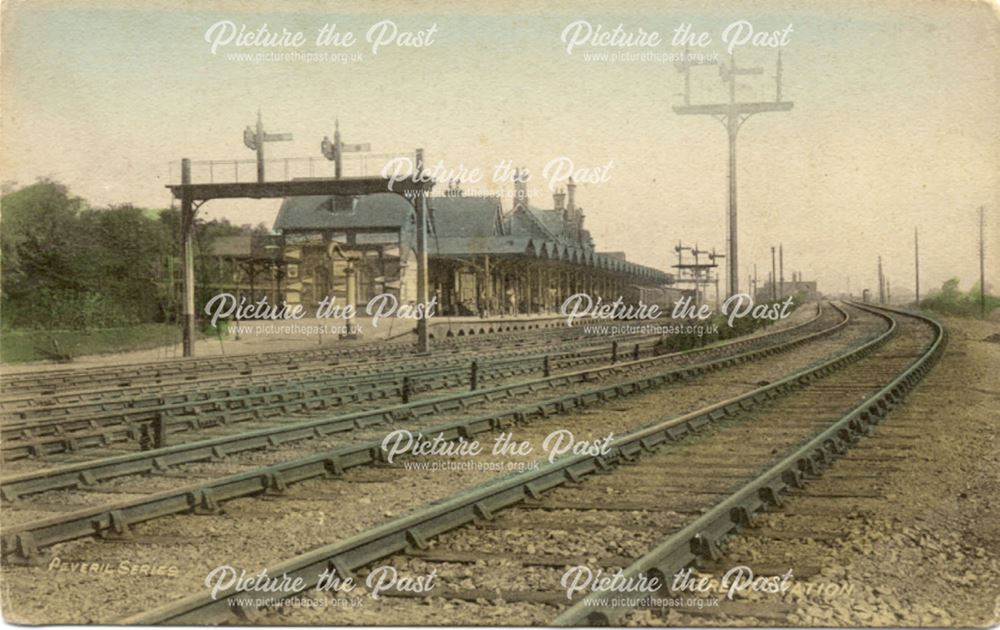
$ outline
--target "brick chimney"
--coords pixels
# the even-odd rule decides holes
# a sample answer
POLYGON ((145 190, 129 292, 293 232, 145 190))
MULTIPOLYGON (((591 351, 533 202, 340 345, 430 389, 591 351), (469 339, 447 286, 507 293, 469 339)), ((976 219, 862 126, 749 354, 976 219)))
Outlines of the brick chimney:
POLYGON ((567 194, 566 208, 563 214, 564 218, 565 232, 571 242, 575 243, 579 243, 581 239, 582 225, 582 213, 577 209, 575 201, 575 193, 576 185, 571 176, 566 186, 567 194))
POLYGON ((521 170, 519 169, 515 169, 515 193, 513 206, 517 206, 519 203, 525 207, 528 207, 528 202, 527 181, 522 181, 521 170))
POLYGON ((562 189, 558 189, 553 195, 553 209, 561 211, 565 210, 566 193, 562 189))

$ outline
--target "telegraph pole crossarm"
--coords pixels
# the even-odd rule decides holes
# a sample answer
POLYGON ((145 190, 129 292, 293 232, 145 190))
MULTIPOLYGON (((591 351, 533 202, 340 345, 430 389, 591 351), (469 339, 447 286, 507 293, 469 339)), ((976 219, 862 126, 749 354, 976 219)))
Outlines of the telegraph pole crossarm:
POLYGON ((714 65, 718 62, 713 59, 696 59, 691 57, 689 46, 685 46, 683 58, 675 62, 675 66, 679 73, 684 74, 685 82, 684 101, 685 105, 690 105, 690 70, 692 66, 705 65, 714 65))

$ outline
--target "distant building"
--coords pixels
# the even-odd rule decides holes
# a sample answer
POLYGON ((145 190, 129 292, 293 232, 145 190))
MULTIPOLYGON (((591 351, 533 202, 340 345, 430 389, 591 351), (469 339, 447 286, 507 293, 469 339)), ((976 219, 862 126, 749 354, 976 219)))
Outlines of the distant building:
POLYGON ((797 274, 793 274, 792 280, 785 280, 784 284, 779 281, 774 287, 769 283, 765 283, 758 290, 754 298, 755 302, 767 302, 775 299, 775 295, 779 300, 789 295, 804 294, 804 301, 815 301, 820 298, 820 294, 818 290, 816 281, 805 281, 797 274))
MULTIPOLYGON (((571 181, 565 190, 554 193, 552 209, 535 208, 527 198, 526 185, 518 183, 511 209, 505 212, 499 197, 465 197, 456 186, 450 186, 444 196, 430 197, 428 224, 429 291, 436 296, 442 315, 484 315, 555 312, 568 296, 581 291, 612 300, 639 287, 656 288, 671 283, 671 276, 659 270, 626 261, 623 253, 597 253, 590 233, 584 226, 584 210, 576 205, 575 186, 571 181)), ((354 272, 359 305, 382 292, 394 293, 403 304, 417 301, 415 213, 410 203, 399 195, 387 193, 355 197, 295 197, 284 200, 273 228, 283 235, 286 267, 285 296, 289 303, 315 304, 329 294, 342 304, 346 303, 348 268, 354 272)))

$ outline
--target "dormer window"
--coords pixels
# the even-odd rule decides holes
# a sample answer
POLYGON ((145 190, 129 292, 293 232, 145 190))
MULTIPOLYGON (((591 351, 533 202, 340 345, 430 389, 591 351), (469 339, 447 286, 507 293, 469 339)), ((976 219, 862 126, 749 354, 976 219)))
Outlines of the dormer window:
POLYGON ((332 196, 324 203, 322 207, 327 212, 338 214, 354 214, 358 203, 358 196, 332 196))

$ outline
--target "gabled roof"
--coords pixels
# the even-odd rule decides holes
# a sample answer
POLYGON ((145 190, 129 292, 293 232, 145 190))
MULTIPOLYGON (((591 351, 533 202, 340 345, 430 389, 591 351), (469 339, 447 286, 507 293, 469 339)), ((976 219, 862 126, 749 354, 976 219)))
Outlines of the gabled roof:
POLYGON ((274 225, 275 230, 304 229, 381 228, 398 228, 408 222, 413 212, 411 204, 399 195, 392 193, 382 193, 358 197, 351 204, 351 199, 347 198, 346 203, 337 211, 335 198, 330 196, 287 197, 282 204, 274 225))
POLYGON ((593 240, 589 231, 585 229, 581 230, 579 243, 566 232, 566 223, 563 210, 557 209, 545 209, 519 204, 507 215, 506 222, 509 233, 517 235, 525 235, 540 239, 559 241, 571 247, 582 247, 589 250, 593 248, 593 240))
POLYGON ((562 210, 529 208, 530 212, 539 220, 550 233, 558 238, 562 238, 564 234, 565 223, 562 210))
POLYGON ((432 230, 439 238, 456 237, 480 237, 498 235, 502 233, 502 226, 500 222, 500 203, 498 197, 430 197, 428 205, 431 210, 430 217, 433 222, 432 230))
POLYGON ((507 225, 509 233, 516 236, 527 236, 549 240, 558 240, 558 235, 552 232, 543 220, 533 211, 523 206, 519 205, 507 216, 507 225))
MULTIPOLYGON (((661 271, 625 261, 620 252, 595 253, 589 232, 583 230, 583 245, 567 242, 561 210, 518 207, 504 217, 498 197, 431 197, 429 201, 432 236, 428 241, 430 256, 463 256, 481 254, 510 254, 544 257, 603 269, 614 272, 635 274, 664 282, 669 277, 661 271)), ((413 215, 412 205, 405 198, 393 193, 383 193, 354 198, 341 198, 340 203, 331 196, 294 197, 285 199, 273 227, 278 230, 310 230, 364 228, 398 229, 411 224, 413 215)), ((242 251, 245 245, 234 241, 223 246, 231 251, 242 251)))
MULTIPOLYGON (((391 193, 384 193, 349 199, 338 200, 329 196, 294 197, 285 199, 277 216, 274 227, 281 230, 296 229, 335 229, 380 227, 399 228, 409 221, 413 212, 411 204, 401 196, 391 193)), ((490 236, 502 233, 498 197, 431 197, 428 203, 430 209, 431 231, 441 237, 459 237, 490 236)))

